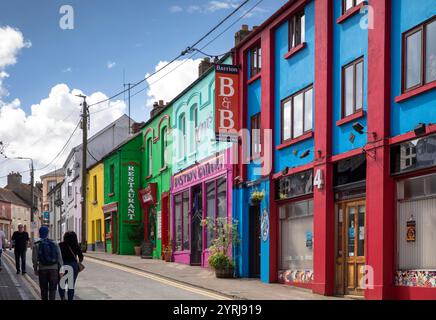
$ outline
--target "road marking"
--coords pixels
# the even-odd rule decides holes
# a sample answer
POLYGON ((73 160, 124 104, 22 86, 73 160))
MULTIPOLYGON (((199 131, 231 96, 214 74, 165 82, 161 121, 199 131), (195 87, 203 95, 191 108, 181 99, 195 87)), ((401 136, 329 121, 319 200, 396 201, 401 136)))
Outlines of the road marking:
MULTIPOLYGON (((14 266, 14 261, 13 259, 10 255, 6 254, 3 256, 6 257, 5 262, 6 260, 5 266, 8 272, 11 276, 12 280, 16 286, 19 292, 19 293, 23 300, 27 300, 27 296, 24 292, 23 289, 18 282, 9 268, 9 267, 13 268, 14 266), (11 263, 11 266, 8 266, 7 263, 11 263)), ((26 279, 28 283, 27 284, 25 280, 23 283, 28 286, 27 287, 35 299, 39 300, 40 298, 38 291, 34 289, 40 287, 26 274, 23 279, 26 279)))
POLYGON ((187 285, 174 281, 167 279, 163 277, 151 274, 146 271, 140 271, 130 267, 126 267, 115 264, 97 259, 88 256, 86 257, 88 260, 92 260, 92 262, 106 266, 133 274, 152 280, 178 288, 187 291, 209 297, 210 298, 220 300, 232 300, 231 298, 223 295, 213 293, 206 290, 187 285))

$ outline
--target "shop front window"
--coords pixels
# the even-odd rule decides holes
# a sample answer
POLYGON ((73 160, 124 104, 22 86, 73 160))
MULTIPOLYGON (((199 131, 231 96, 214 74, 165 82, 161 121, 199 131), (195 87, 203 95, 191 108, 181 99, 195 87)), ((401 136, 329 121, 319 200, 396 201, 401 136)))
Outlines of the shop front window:
POLYGON ((397 198, 398 202, 397 207, 397 266, 398 270, 436 270, 436 257, 434 248, 436 243, 436 174, 432 174, 415 178, 406 179, 397 183, 397 198))
POLYGON ((180 195, 176 195, 174 204, 175 206, 175 229, 176 227, 175 234, 176 232, 175 239, 175 250, 177 251, 181 251, 182 249, 182 209, 181 205, 182 201, 182 196, 180 195))
POLYGON ((305 200, 281 206, 279 210, 280 220, 280 270, 311 270, 313 267, 313 200, 305 200))
MULTIPOLYGON (((223 218, 227 217, 227 181, 225 177, 222 177, 207 184, 207 216, 209 220, 214 220, 218 218, 223 218)), ((212 245, 212 240, 214 237, 213 231, 208 229, 207 232, 207 249, 212 245)))
POLYGON ((179 194, 175 196, 174 204, 175 206, 175 218, 176 236, 175 235, 176 244, 175 242, 176 251, 189 250, 189 190, 182 193, 184 194, 179 194))

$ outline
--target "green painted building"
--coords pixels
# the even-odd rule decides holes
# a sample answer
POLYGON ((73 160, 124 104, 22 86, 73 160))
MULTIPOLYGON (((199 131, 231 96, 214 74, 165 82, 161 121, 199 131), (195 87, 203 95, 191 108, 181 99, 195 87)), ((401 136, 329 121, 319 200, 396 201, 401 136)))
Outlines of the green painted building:
POLYGON ((104 207, 103 205, 104 218, 106 252, 124 255, 131 255, 135 253, 134 249, 134 245, 129 239, 129 235, 132 231, 133 227, 141 223, 143 218, 138 196, 138 190, 141 184, 141 179, 143 152, 143 138, 139 132, 118 146, 103 159, 104 163, 104 207))
POLYGON ((156 259, 163 259, 163 248, 170 244, 170 181, 172 173, 172 137, 170 125, 172 110, 172 105, 164 105, 161 101, 151 113, 150 119, 145 125, 142 130, 142 134, 144 146, 142 168, 142 188, 140 191, 140 200, 144 214, 143 218, 144 224, 146 242, 150 243, 153 249, 152 257, 156 259))

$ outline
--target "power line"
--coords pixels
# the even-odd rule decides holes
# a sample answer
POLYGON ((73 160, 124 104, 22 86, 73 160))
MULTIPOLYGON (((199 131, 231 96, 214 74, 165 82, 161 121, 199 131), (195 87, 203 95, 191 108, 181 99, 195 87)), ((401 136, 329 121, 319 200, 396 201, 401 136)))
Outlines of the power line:
MULTIPOLYGON (((236 20, 231 24, 215 37, 199 49, 192 48, 194 49, 191 49, 197 51, 185 60, 160 78, 153 82, 147 85, 147 86, 136 92, 131 96, 132 98, 142 92, 149 88, 152 85, 156 83, 161 80, 180 67, 189 60, 191 59, 200 53, 210 57, 214 56, 223 56, 229 52, 221 55, 209 55, 202 52, 202 50, 203 50, 216 40, 225 33, 237 23, 245 17, 252 11, 261 3, 265 0, 260 0, 248 10, 236 20)), ((107 109, 111 107, 106 108, 107 109)))
MULTIPOLYGON (((251 0, 245 0, 228 15, 209 31, 192 45, 187 47, 186 49, 181 52, 178 56, 173 59, 168 63, 161 68, 153 72, 143 79, 131 85, 129 89, 132 89, 144 82, 151 77, 155 75, 163 70, 183 56, 190 52, 193 48, 205 39, 238 11, 247 3, 251 0)), ((111 100, 121 95, 129 90, 124 89, 124 90, 118 93, 113 95, 110 97, 89 105, 88 108, 111 100)))

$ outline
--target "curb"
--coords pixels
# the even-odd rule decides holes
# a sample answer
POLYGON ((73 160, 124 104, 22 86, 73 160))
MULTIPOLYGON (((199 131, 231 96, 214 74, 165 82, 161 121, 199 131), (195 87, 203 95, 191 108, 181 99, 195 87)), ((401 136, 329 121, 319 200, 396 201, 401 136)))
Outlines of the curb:
POLYGON ((138 268, 114 261, 97 257, 91 256, 85 253, 84 252, 84 256, 88 258, 98 260, 100 261, 112 263, 116 265, 129 268, 134 270, 148 273, 162 278, 168 280, 193 287, 199 288, 200 289, 209 291, 216 294, 222 295, 222 296, 237 300, 249 300, 246 298, 235 295, 224 293, 220 291, 199 285, 193 284, 189 282, 177 279, 151 271, 138 268))

